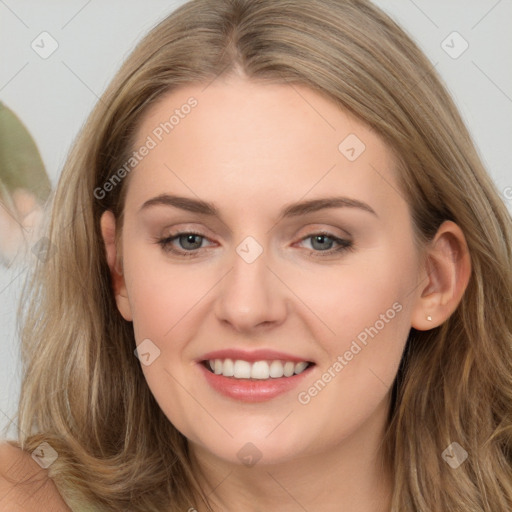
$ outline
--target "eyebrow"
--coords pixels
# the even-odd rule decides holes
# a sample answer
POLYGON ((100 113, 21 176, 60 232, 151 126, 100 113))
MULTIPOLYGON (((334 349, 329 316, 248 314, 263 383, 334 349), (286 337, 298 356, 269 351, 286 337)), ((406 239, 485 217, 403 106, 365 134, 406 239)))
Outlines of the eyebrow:
MULTIPOLYGON (((374 209, 366 203, 352 198, 339 197, 329 197, 310 200, 294 203, 287 206, 280 212, 279 219, 295 217, 315 212, 323 209, 344 207, 355 208, 368 212, 377 217, 378 216, 374 209)), ((161 194, 146 201, 141 207, 139 211, 142 211, 154 206, 170 206, 194 213, 220 218, 220 213, 217 207, 213 204, 203 200, 180 196, 165 194, 161 194)))

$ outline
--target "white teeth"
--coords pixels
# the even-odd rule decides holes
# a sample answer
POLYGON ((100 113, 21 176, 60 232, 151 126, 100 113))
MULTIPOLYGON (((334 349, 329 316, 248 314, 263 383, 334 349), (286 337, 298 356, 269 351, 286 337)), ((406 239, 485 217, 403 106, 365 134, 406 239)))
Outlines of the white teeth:
POLYGON ((236 360, 234 364, 234 375, 232 375, 236 378, 250 378, 251 376, 251 365, 249 362, 241 360, 236 360))
POLYGON ((268 361, 262 360, 251 363, 243 360, 220 359, 208 360, 208 365, 211 369, 213 373, 227 377, 233 377, 239 379, 251 379, 265 380, 271 378, 276 378, 289 377, 300 374, 308 367, 309 363, 304 361, 297 363, 290 361, 283 362, 279 360, 268 361))
POLYGON ((283 377, 284 373, 284 371, 283 364, 279 361, 273 361, 270 366, 270 377, 275 378, 279 378, 283 377))
POLYGON ((293 375, 294 373, 295 365, 293 362, 289 362, 289 361, 285 363, 284 368, 284 375, 285 377, 289 377, 293 375))
POLYGON ((260 361, 253 363, 251 371, 251 378, 256 379, 268 379, 269 377, 270 371, 268 363, 265 361, 260 361))
POLYGON ((223 369, 222 374, 227 377, 235 376, 234 375, 234 364, 232 360, 230 359, 225 359, 223 363, 223 369))
POLYGON ((295 363, 295 368, 294 372, 295 374, 299 374, 303 372, 306 368, 308 365, 308 363, 306 362, 295 363))

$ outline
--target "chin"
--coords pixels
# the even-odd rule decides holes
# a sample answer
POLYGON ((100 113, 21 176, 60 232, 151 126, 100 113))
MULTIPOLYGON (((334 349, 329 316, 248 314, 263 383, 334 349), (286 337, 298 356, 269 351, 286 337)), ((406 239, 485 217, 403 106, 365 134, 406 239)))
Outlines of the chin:
POLYGON ((304 435, 292 435, 289 430, 278 433, 276 432, 269 435, 266 429, 264 434, 261 429, 247 429, 232 433, 233 439, 226 434, 221 442, 218 436, 211 437, 210 433, 201 436, 199 440, 191 442, 201 445, 201 450, 204 450, 215 457, 221 459, 227 463, 244 466, 265 465, 274 465, 289 462, 304 455, 304 435))

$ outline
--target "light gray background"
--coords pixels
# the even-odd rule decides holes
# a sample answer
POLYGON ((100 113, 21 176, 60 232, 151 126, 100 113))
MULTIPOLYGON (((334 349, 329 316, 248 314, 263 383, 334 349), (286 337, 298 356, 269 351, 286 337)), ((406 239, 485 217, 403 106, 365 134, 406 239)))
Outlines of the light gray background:
MULTIPOLYGON (((71 144, 85 119, 117 69, 142 36, 183 1, 147 0, 61 0, 0 0, 0 100, 16 112, 29 129, 38 146, 53 185, 57 183, 59 174, 71 144), (58 48, 48 59, 42 59, 31 47, 31 43, 44 31, 49 32, 58 43, 58 48)), ((376 4, 389 13, 418 42, 445 81, 470 129, 483 160, 509 208, 512 212, 512 194, 506 192, 512 185, 511 147, 512 123, 512 0, 375 0, 376 4), (469 48, 457 59, 450 57, 440 45, 455 30, 469 43, 469 48)), ((16 331, 16 305, 24 275, 24 267, 20 264, 7 269, 0 267, 0 427, 5 426, 14 414, 19 393, 18 345, 16 331)), ((459 42, 455 39, 453 44, 456 50, 459 42)), ((15 436, 12 427, 8 436, 15 436)))

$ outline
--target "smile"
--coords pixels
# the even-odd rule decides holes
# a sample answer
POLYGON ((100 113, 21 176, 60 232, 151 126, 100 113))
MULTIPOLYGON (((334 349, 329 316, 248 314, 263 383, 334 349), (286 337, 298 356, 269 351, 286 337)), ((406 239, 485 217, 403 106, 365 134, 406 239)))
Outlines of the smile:
POLYGON ((212 359, 205 361, 205 365, 212 373, 226 377, 231 377, 235 379, 255 379, 259 380, 274 379, 285 377, 291 377, 294 375, 298 375, 305 371, 311 363, 305 361, 299 362, 275 360, 263 360, 250 362, 243 360, 234 360, 228 358, 224 359, 212 359))

